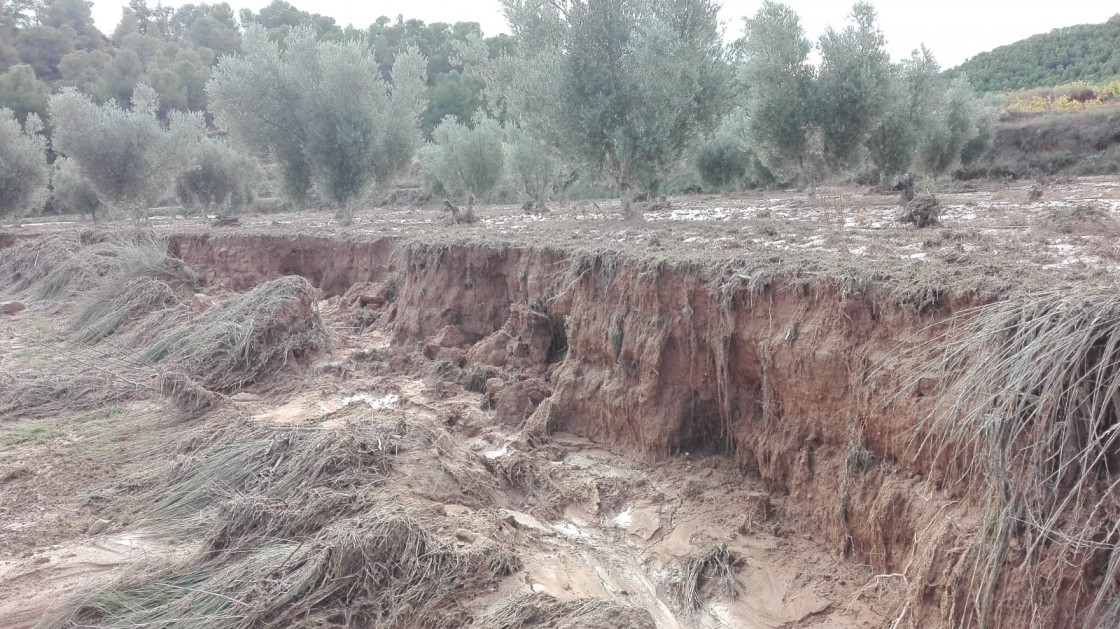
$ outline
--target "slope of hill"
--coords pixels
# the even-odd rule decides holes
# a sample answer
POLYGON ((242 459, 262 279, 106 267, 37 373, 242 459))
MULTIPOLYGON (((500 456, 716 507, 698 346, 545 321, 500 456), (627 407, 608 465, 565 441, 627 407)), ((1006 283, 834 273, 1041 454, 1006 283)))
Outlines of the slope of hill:
POLYGON ((976 90, 994 92, 1056 85, 1080 80, 1101 81, 1120 75, 1120 13, 1102 24, 1089 24, 1056 29, 1048 33, 1036 35, 973 57, 952 71, 967 73, 976 90))

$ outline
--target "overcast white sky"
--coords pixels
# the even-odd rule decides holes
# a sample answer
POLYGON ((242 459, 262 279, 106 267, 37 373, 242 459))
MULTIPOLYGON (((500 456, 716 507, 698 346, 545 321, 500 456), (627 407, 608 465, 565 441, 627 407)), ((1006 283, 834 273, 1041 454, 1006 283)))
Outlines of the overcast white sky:
MULTIPOLYGON (((880 12, 880 24, 887 38, 891 54, 897 61, 925 42, 944 67, 953 67, 973 55, 1035 34, 1070 25, 1103 22, 1120 11, 1120 5, 1113 0, 943 0, 936 2, 917 2, 913 0, 872 0, 880 12)), ((472 21, 480 23, 486 35, 507 31, 498 0, 384 0, 359 2, 344 0, 288 0, 303 10, 333 17, 341 24, 369 25, 380 16, 415 18, 428 22, 472 21)), ((801 16, 807 32, 813 40, 830 24, 841 25, 852 3, 841 0, 786 0, 801 16)), ((724 0, 722 16, 729 41, 741 34, 741 17, 756 12, 763 0, 724 0)), ((101 30, 111 34, 127 0, 93 0, 94 19, 101 30)), ((257 11, 272 0, 228 0, 235 10, 248 7, 257 11)), ((176 6, 184 3, 177 0, 164 0, 163 6, 176 6)))

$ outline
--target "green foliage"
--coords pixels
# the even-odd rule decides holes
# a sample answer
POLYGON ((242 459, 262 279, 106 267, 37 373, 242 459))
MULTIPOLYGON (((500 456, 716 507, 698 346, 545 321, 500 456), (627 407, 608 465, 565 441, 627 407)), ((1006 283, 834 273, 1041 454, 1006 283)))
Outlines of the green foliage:
POLYGON ((42 118, 46 117, 47 105, 50 89, 46 84, 36 78, 34 71, 31 66, 25 64, 14 66, 0 77, 0 108, 5 108, 11 110, 22 125, 30 114, 35 114, 42 118))
MULTIPOLYGON (((946 84, 935 109, 930 112, 928 123, 918 144, 917 162, 921 170, 936 177, 943 175, 961 164, 962 150, 981 135, 980 121, 986 119, 968 81, 963 77, 957 77, 946 84)), ((975 153, 975 147, 970 147, 970 155, 975 153)))
POLYGON ((98 210, 102 207, 100 198, 96 190, 86 177, 82 175, 79 169, 70 159, 59 157, 52 166, 51 182, 52 194, 52 203, 55 209, 65 212, 83 215, 88 214, 92 218, 96 218, 98 210))
POLYGON ((282 0, 275 0, 255 14, 249 9, 242 9, 240 15, 241 23, 245 26, 256 25, 266 30, 269 38, 275 41, 282 41, 295 29, 302 26, 312 29, 316 39, 340 39, 342 34, 340 29, 333 18, 303 11, 282 0))
POLYGON ((507 176, 513 189, 520 195, 537 204, 543 204, 557 192, 558 185, 567 173, 563 163, 556 158, 556 152, 519 129, 512 129, 509 133, 509 150, 506 160, 507 176))
POLYGON ((344 209, 343 218, 348 218, 349 206, 373 182, 385 184, 408 165, 420 143, 419 118, 425 104, 424 61, 414 50, 397 56, 391 84, 381 78, 376 63, 363 42, 356 40, 342 42, 316 41, 315 30, 304 26, 293 28, 287 35, 283 51, 261 26, 250 26, 243 35, 243 55, 225 57, 218 63, 207 89, 217 125, 229 130, 237 141, 256 151, 269 152, 279 161, 288 193, 298 199, 306 194, 315 181, 328 197, 344 209))
POLYGON ((930 52, 925 47, 912 53, 911 57, 892 69, 885 110, 877 125, 872 129, 865 144, 877 181, 882 182, 911 169, 918 146, 931 131, 934 112, 939 108, 945 81, 941 75, 940 68, 930 52))
POLYGON ((726 190, 734 186, 745 182, 753 161, 753 157, 747 147, 749 129, 747 124, 748 118, 742 110, 737 110, 727 117, 715 134, 700 144, 696 156, 696 166, 704 186, 718 190, 726 190))
MULTIPOLYGON (((102 100, 114 99, 118 105, 125 105, 130 101, 135 87, 143 77, 144 69, 143 63, 134 49, 119 49, 114 55, 103 76, 104 90, 102 100)), ((89 94, 94 97, 101 95, 89 94)))
POLYGON ((470 196, 486 198, 496 190, 502 178, 503 168, 503 132, 496 120, 484 117, 477 120, 473 129, 448 116, 433 132, 433 142, 421 148, 420 159, 425 179, 433 194, 445 193, 452 197, 464 199, 470 196))
POLYGON ((482 92, 486 84, 481 78, 456 70, 439 75, 435 83, 429 90, 429 104, 423 118, 423 132, 426 137, 431 137, 434 130, 446 117, 452 116, 461 123, 468 124, 482 106, 482 92))
POLYGON ((61 77, 60 86, 73 87, 102 101, 105 99, 104 75, 113 58, 110 54, 102 51, 75 51, 62 58, 59 65, 61 77))
POLYGON ((206 127, 200 114, 173 113, 167 126, 162 125, 156 116, 159 102, 153 89, 140 85, 136 90, 131 111, 122 109, 113 104, 98 105, 90 98, 69 88, 50 98, 50 112, 54 128, 53 147, 56 152, 71 159, 93 186, 111 211, 125 211, 138 219, 146 216, 146 210, 170 192, 180 173, 193 166, 197 149, 206 127))
POLYGON ((263 177, 260 167, 254 160, 236 151, 224 140, 207 138, 200 144, 196 166, 180 174, 176 184, 176 196, 184 207, 208 213, 216 208, 239 209, 251 202, 256 196, 256 189, 263 177))
POLYGON ((45 81, 56 81, 59 77, 58 66, 62 58, 74 50, 73 41, 69 34, 59 29, 41 26, 33 26, 20 31, 14 40, 14 45, 20 56, 22 62, 33 67, 36 75, 45 81))
POLYGON ((533 0, 503 0, 504 11, 519 45, 517 57, 504 57, 495 69, 512 116, 528 133, 549 145, 562 149, 572 160, 593 169, 604 169, 618 184, 625 214, 632 211, 632 189, 636 183, 653 184, 702 132, 711 128, 725 102, 726 75, 716 6, 711 0, 604 0, 597 2, 568 1, 542 4, 533 0))
POLYGON ((1057 29, 1045 34, 1041 34, 977 55, 957 68, 952 72, 966 75, 980 92, 996 92, 1056 85, 1080 80, 1089 81, 1104 81, 1120 75, 1120 13, 1102 24, 1082 25, 1057 29))
POLYGON ((766 0, 755 16, 744 20, 744 37, 737 44, 742 56, 739 68, 741 81, 747 86, 746 107, 750 114, 747 124, 749 141, 768 170, 784 177, 802 175, 805 165, 805 159, 809 146, 809 130, 813 113, 811 109, 814 86, 814 70, 807 60, 813 46, 806 37, 798 15, 786 5, 766 0))
POLYGON ((42 125, 37 115, 30 113, 25 124, 21 125, 10 110, 0 108, 0 216, 19 218, 28 213, 36 212, 42 207, 47 195, 48 171, 46 159, 46 140, 41 134, 42 125))
POLYGON ((865 139, 882 117, 890 99, 891 63, 885 49, 885 40, 876 23, 877 16, 873 6, 863 1, 854 5, 849 17, 851 23, 841 31, 835 31, 830 27, 820 39, 821 62, 817 79, 815 118, 823 134, 825 156, 834 167, 851 168, 859 164, 865 139))

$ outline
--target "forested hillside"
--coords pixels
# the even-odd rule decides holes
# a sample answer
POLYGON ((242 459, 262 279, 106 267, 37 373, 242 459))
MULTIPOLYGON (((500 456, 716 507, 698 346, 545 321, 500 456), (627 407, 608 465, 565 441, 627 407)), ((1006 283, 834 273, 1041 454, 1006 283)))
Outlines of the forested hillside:
POLYGON ((978 91, 995 92, 1050 86, 1077 81, 1101 82, 1120 75, 1120 13, 1102 24, 1081 25, 1058 29, 977 55, 954 70, 965 73, 978 91))

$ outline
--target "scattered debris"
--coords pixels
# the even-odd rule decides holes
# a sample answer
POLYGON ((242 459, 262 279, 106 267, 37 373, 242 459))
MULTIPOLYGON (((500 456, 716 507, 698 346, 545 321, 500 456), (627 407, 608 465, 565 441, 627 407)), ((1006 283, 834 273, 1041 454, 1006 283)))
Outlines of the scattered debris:
POLYGON ((1037 228, 1056 234, 1085 236, 1092 235, 1120 235, 1120 222, 1109 213, 1090 206, 1079 206, 1071 208, 1057 208, 1047 211, 1037 224, 1037 228))
POLYGON ((239 216, 233 215, 219 215, 214 217, 211 222, 211 227, 217 228, 238 227, 241 225, 239 216))
POLYGON ((898 221, 911 224, 918 228, 935 227, 940 226, 939 216, 940 212, 940 204, 933 193, 925 193, 918 196, 908 203, 898 221))
POLYGON ((543 202, 527 201, 522 206, 522 210, 525 214, 538 216, 550 213, 549 209, 543 202))
POLYGON ((471 224, 476 223, 478 220, 473 211, 474 198, 472 196, 466 208, 461 208, 453 204, 447 199, 444 200, 444 207, 450 214, 450 223, 454 225, 471 224))
POLYGON ((905 207, 915 199, 914 184, 914 179, 912 173, 906 173, 894 183, 893 190, 900 192, 899 204, 905 207))

